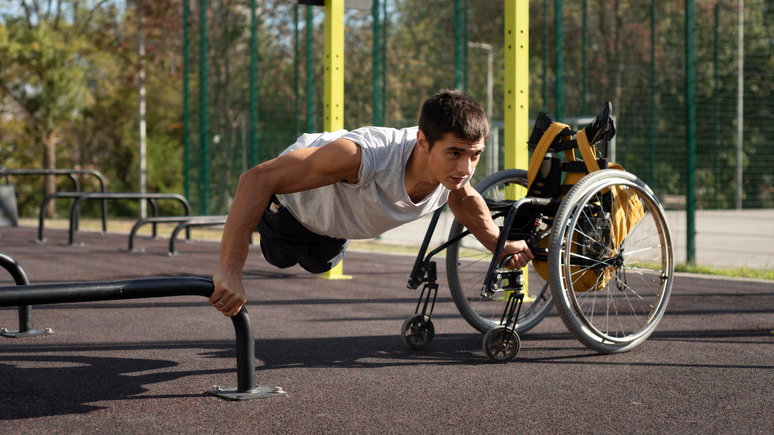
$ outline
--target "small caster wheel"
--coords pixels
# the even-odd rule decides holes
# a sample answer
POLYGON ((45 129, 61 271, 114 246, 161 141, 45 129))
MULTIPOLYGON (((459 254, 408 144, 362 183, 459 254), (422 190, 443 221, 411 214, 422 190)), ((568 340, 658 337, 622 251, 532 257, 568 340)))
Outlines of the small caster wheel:
POLYGON ((486 355, 492 362, 499 363, 506 363, 512 361, 518 354, 520 350, 520 338, 513 328, 507 328, 501 325, 490 329, 485 335, 483 341, 483 349, 486 355))
POLYGON ((401 328, 401 336, 405 344, 412 349, 417 350, 427 347, 432 341, 434 337, 434 327, 432 322, 428 316, 418 315, 414 315, 407 318, 404 322, 401 328))

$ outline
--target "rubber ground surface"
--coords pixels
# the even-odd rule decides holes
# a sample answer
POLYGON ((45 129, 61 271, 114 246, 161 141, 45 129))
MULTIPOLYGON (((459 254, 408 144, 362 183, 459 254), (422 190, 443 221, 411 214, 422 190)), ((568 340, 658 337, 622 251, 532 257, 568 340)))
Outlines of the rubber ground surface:
MULTIPOLYGON (((490 364, 481 347, 482 336, 466 324, 454 307, 444 276, 434 316, 436 339, 425 351, 409 351, 398 333, 403 320, 413 312, 418 292, 405 288, 413 257, 349 252, 343 269, 354 279, 333 281, 319 279, 296 267, 280 271, 266 264, 255 246, 243 271, 256 343, 256 383, 283 387, 289 397, 230 403, 204 394, 213 385, 236 387, 234 327, 201 296, 38 306, 33 309, 34 327, 54 329, 53 336, 19 339, 0 338, 0 434, 47 433, 451 433, 774 433, 774 283, 678 276, 665 317, 652 337, 631 353, 599 356, 575 341, 554 312, 522 338, 522 351, 514 362, 504 365, 490 364)), ((36 244, 34 228, 1 228, 0 250, 14 257, 24 268, 33 284, 175 276, 211 276, 216 266, 219 245, 211 241, 177 245, 183 256, 168 257, 166 240, 137 239, 145 253, 126 253, 127 235, 80 233, 75 237, 86 246, 66 247, 67 231, 47 229, 48 244, 36 244)), ((17 309, 1 308, 0 327, 18 330, 17 309)), ((13 285, 9 275, 0 270, 0 285, 13 285)), ((437 263, 443 277, 444 261, 437 263)))

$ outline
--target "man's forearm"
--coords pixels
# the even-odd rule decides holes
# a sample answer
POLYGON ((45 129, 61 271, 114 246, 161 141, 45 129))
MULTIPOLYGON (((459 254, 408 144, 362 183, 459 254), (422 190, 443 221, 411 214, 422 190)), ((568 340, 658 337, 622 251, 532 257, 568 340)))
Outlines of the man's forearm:
POLYGON ((245 263, 249 250, 249 241, 271 197, 272 193, 261 187, 259 172, 255 168, 241 175, 233 203, 229 211, 222 238, 220 247, 219 268, 240 273, 245 263))
POLYGON ((496 249, 500 234, 500 229, 494 222, 483 198, 479 195, 469 195, 458 201, 450 200, 448 203, 456 219, 470 231, 486 248, 492 252, 496 249))

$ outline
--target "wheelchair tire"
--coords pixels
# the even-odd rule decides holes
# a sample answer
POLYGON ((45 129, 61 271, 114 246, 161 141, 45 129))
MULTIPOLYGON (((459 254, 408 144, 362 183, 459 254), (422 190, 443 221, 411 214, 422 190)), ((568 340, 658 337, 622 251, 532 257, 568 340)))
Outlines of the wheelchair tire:
POLYGON ((435 331, 432 321, 429 317, 419 314, 410 316, 405 320, 401 328, 401 335, 402 339, 407 346, 414 350, 419 350, 428 346, 433 340, 435 331))
MULTIPOLYGON (((492 256, 490 252, 479 243, 473 235, 469 234, 447 248, 446 264, 448 281, 452 297, 460 313, 471 326, 483 333, 499 325, 508 298, 504 292, 497 293, 490 299, 482 297, 480 293, 492 256)), ((539 276, 531 263, 527 266, 528 278, 527 297, 524 301, 514 329, 517 333, 522 334, 534 327, 547 315, 553 305, 548 283, 539 276)), ((475 188, 484 198, 503 199, 506 186, 517 185, 527 187, 527 171, 511 169, 495 173, 485 178, 475 188)), ((449 239, 454 238, 466 229, 455 219, 450 230, 449 239)), ((504 218, 500 217, 494 220, 498 225, 502 226, 504 218)))
POLYGON ((648 338, 662 318, 670 296, 673 279, 673 255, 670 231, 660 203, 649 187, 634 175, 620 170, 603 170, 587 175, 572 188, 559 207, 549 241, 548 269, 550 286, 557 309, 564 323, 576 338, 586 346, 601 353, 619 353, 631 350, 648 338))

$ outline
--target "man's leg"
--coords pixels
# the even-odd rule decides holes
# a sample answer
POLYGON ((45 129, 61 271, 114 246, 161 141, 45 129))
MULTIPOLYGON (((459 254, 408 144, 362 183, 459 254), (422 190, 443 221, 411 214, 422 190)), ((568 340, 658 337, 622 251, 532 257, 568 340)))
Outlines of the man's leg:
POLYGON ((326 237, 325 239, 312 241, 308 242, 304 251, 302 258, 299 259, 299 264, 308 272, 317 274, 326 272, 332 269, 342 261, 350 242, 350 240, 326 237))

